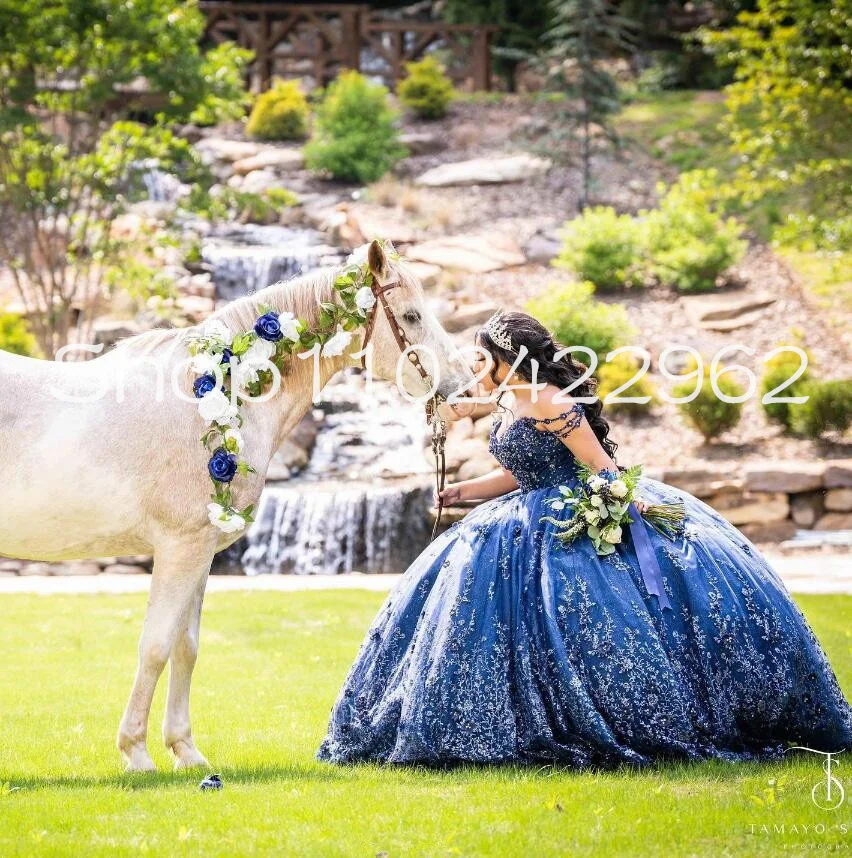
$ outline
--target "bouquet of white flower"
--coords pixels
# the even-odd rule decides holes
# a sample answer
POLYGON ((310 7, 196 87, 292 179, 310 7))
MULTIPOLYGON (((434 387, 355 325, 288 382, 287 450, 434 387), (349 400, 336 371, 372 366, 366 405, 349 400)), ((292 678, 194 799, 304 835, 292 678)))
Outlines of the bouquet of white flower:
MULTIPOLYGON (((594 544, 597 554, 603 556, 613 553, 623 537, 623 526, 634 522, 630 516, 631 506, 640 499, 636 493, 643 466, 636 465, 618 474, 611 471, 594 472, 582 465, 579 469, 581 484, 575 489, 560 485, 560 496, 548 502, 555 511, 572 507, 574 515, 565 521, 546 515, 540 520, 552 523, 559 529, 557 538, 567 545, 583 534, 587 534, 594 544)), ((642 514, 643 518, 662 534, 671 538, 681 531, 685 515, 683 503, 648 505, 642 514)))

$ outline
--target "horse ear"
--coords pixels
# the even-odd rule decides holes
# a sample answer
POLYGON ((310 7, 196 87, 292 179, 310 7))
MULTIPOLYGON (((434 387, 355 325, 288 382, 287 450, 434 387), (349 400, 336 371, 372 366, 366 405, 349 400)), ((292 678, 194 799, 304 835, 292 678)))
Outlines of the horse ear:
POLYGON ((380 283, 386 281, 389 271, 389 265, 385 250, 381 243, 377 240, 373 240, 369 246, 367 258, 369 268, 373 275, 380 283))

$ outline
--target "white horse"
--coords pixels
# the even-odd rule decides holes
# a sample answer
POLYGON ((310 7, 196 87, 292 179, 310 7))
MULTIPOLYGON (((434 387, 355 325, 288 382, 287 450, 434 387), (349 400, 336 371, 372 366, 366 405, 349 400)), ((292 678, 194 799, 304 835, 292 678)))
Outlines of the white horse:
MULTIPOLYGON (((208 453, 199 440, 205 426, 194 404, 172 393, 169 377, 187 358, 188 338, 196 329, 151 332, 126 340, 111 352, 88 362, 64 363, 34 360, 0 352, 0 554, 25 559, 55 561, 151 552, 154 560, 148 607, 139 645, 138 669, 116 741, 130 771, 155 769, 146 745, 149 714, 155 687, 167 661, 171 661, 163 737, 179 768, 208 765, 192 739, 189 710, 190 682, 198 651, 201 603, 213 556, 240 536, 224 534, 209 522, 207 508, 211 486, 207 471, 208 453), (166 396, 158 396, 158 386, 165 382, 166 396)), ((238 509, 258 501, 270 459, 312 404, 315 360, 293 357, 284 373, 280 391, 266 402, 247 402, 242 408, 243 457, 258 470, 233 482, 234 504, 238 509)), ((430 347, 437 356, 437 392, 446 396, 472 381, 471 370, 454 353, 453 343, 427 306, 420 282, 404 263, 391 260, 376 241, 370 246, 369 265, 379 286, 398 278, 400 286, 387 293, 389 306, 411 342, 430 347)), ((234 335, 251 329, 263 305, 316 324, 320 301, 335 301, 333 269, 272 286, 230 304, 214 314, 234 335)), ((380 378, 394 380, 401 351, 379 306, 372 336, 374 374, 380 378)), ((356 335, 344 355, 319 359, 319 386, 346 366, 354 365, 363 338, 356 335)), ((402 384, 415 396, 425 387, 409 360, 402 360, 402 384)), ((182 376, 190 394, 188 370, 182 376)))

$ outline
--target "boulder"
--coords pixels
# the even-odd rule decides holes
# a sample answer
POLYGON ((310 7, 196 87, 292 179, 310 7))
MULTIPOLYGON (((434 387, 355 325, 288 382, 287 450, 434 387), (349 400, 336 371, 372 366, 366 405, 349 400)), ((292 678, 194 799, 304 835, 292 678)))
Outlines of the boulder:
POLYGON ((481 455, 475 456, 464 462, 458 470, 456 476, 457 480, 467 480, 482 476, 492 471, 499 466, 497 460, 487 452, 483 452, 481 455))
MULTIPOLYGON (((739 469, 734 465, 714 467, 700 466, 689 468, 665 468, 660 475, 654 478, 704 499, 723 492, 728 492, 744 488, 745 482, 740 473, 739 469)), ((646 471, 647 475, 651 477, 651 471, 646 471)))
POLYGON ((489 302, 458 306, 453 313, 443 320, 444 329, 451 333, 457 333, 474 326, 481 326, 493 315, 497 307, 489 302))
POLYGON ((825 506, 826 510, 834 512, 848 512, 852 511, 852 488, 843 487, 845 488, 832 488, 827 491, 825 497, 825 506))
POLYGON ((12 559, 0 558, 0 572, 13 574, 17 574, 21 568, 25 565, 25 561, 16 560, 12 559))
POLYGON ((234 175, 228 181, 229 186, 246 193, 261 194, 273 188, 282 187, 281 181, 277 174, 271 169, 262 169, 260 170, 255 170, 243 176, 234 175))
POLYGON ((413 262, 409 262, 408 266, 418 278, 424 288, 429 289, 437 285, 442 270, 440 267, 426 263, 413 262))
POLYGON ((195 145, 196 150, 200 152, 205 161, 218 161, 232 163, 250 158, 257 155, 267 147, 262 144, 246 141, 231 140, 219 137, 208 137, 198 141, 195 145))
POLYGON ((534 234, 524 246, 523 251, 528 261, 548 266, 560 252, 562 243, 555 231, 547 231, 534 234))
POLYGON ((409 244, 415 240, 417 236, 415 230, 403 217, 391 210, 375 207, 358 206, 349 208, 349 222, 357 228, 363 238, 363 243, 374 238, 384 238, 395 244, 409 244))
POLYGON ((25 564, 18 570, 18 574, 22 576, 43 575, 50 575, 54 574, 55 565, 44 562, 31 562, 25 564))
POLYGON ((826 467, 825 476, 825 484, 826 488, 852 487, 852 459, 839 459, 837 460, 829 460, 825 463, 826 467))
POLYGON ((496 184, 525 181, 541 175, 549 170, 551 164, 549 160, 522 154, 513 156, 497 158, 481 158, 460 162, 444 164, 427 171, 415 180, 418 185, 429 187, 461 186, 483 184, 496 184))
POLYGON ((300 148, 272 147, 261 151, 254 155, 234 162, 233 166, 234 174, 245 175, 257 170, 269 169, 278 173, 301 170, 304 166, 304 154, 300 148))
POLYGON ((716 295, 685 296, 680 299, 682 307, 692 323, 706 329, 724 332, 752 324, 760 318, 763 310, 777 300, 775 296, 767 292, 756 292, 737 295, 724 294, 716 295))
POLYGON ((749 539, 755 542, 766 542, 777 543, 793 538, 796 532, 796 525, 792 520, 788 519, 774 522, 747 524, 740 527, 741 532, 749 539))
POLYGON ((150 555, 131 555, 127 556, 120 556, 114 559, 112 563, 102 563, 103 566, 113 565, 115 563, 136 566, 142 566, 151 569, 153 565, 153 557, 150 555))
POLYGON ((799 493, 823 488, 826 465, 822 462, 779 461, 772 463, 747 464, 743 470, 747 489, 751 491, 799 493))
POLYGON ((76 576, 97 575, 101 573, 101 566, 95 562, 72 562, 58 564, 54 567, 53 574, 64 576, 76 576))
POLYGON ((418 155, 433 154, 442 151, 446 148, 446 139, 434 133, 422 132, 410 132, 401 135, 399 139, 401 144, 406 147, 411 155, 418 155))
POLYGON ((824 501, 823 492, 815 491, 791 496, 790 501, 792 519, 799 526, 805 528, 812 528, 824 511, 824 501))
POLYGON ((114 319, 107 317, 101 317, 94 321, 92 329, 95 344, 102 344, 107 349, 112 347, 119 341, 136 335, 142 332, 142 327, 133 320, 123 319, 114 319))
POLYGON ((852 513, 830 512, 819 518, 814 527, 815 530, 852 530, 852 513))
POLYGON ((148 570, 144 566, 122 563, 117 563, 104 567, 103 572, 105 574, 119 574, 123 575, 138 574, 148 574, 148 570))
POLYGON ((509 235, 489 234, 471 234, 452 236, 416 244, 407 251, 406 255, 409 259, 434 265, 446 269, 454 269, 470 273, 483 273, 523 265, 526 259, 514 239, 509 235))
POLYGON ((708 498, 705 501, 731 523, 738 526, 748 524, 763 524, 788 519, 790 512, 788 496, 782 492, 733 492, 721 492, 708 498))

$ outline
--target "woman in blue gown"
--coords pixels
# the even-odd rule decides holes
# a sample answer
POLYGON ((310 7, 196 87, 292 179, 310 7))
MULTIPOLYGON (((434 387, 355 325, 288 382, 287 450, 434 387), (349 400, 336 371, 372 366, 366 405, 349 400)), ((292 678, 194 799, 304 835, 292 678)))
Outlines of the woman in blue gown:
MULTIPOLYGON (((530 389, 514 390, 513 410, 498 409, 489 448, 502 466, 495 473, 447 487, 444 500, 488 499, 434 540, 410 566, 375 618, 336 701, 318 758, 332 762, 375 761, 435 764, 462 762, 557 761, 577 768, 649 763, 665 759, 778 759, 791 744, 830 752, 852 747, 852 713, 821 646, 787 590, 757 548, 712 508, 684 491, 643 476, 638 487, 644 504, 684 502, 686 514, 681 534, 668 539, 639 519, 644 536, 630 527, 614 554, 599 556, 586 535, 566 546, 556 539, 557 528, 541 518, 558 514, 547 503, 559 496, 559 485, 576 486, 578 460, 612 480, 617 468, 600 401, 584 406, 569 399, 553 402, 554 394, 577 380, 585 368, 569 356, 555 362, 560 345, 534 318, 511 312, 492 319, 476 338, 494 361, 483 387, 491 391, 505 379, 522 345, 528 350, 510 383, 530 382, 532 359, 538 362, 538 381, 547 383, 534 400, 530 389), (652 552, 651 571, 636 550, 640 541, 652 552)), ((595 382, 590 380, 571 390, 575 398, 594 396, 595 382)))

